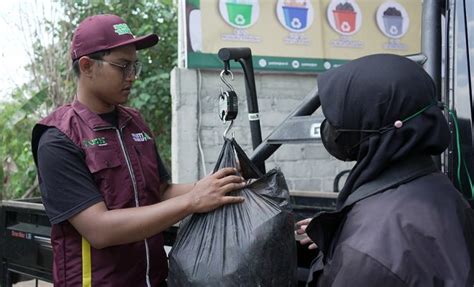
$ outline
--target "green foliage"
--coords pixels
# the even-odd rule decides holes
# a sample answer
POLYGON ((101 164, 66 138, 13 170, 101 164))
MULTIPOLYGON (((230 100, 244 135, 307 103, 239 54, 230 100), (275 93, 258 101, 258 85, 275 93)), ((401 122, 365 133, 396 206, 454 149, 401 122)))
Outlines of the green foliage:
POLYGON ((32 158, 30 141, 31 130, 37 118, 32 112, 36 110, 44 104, 46 96, 46 90, 42 90, 32 96, 24 96, 28 94, 26 86, 16 91, 11 102, 3 103, 0 109, 0 129, 1 133, 0 142, 0 154, 2 170, 1 169, 3 182, 2 186, 4 198, 17 198, 22 196, 24 192, 30 188, 34 183, 36 173, 32 158))
POLYGON ((144 64, 140 79, 136 79, 131 95, 129 105, 138 109, 150 126, 155 136, 161 156, 169 166, 171 154, 170 150, 171 136, 171 105, 169 75, 177 60, 177 8, 172 0, 145 0, 129 1, 107 0, 102 1, 70 0, 60 0, 56 3, 63 9, 63 16, 59 22, 53 23, 46 19, 41 19, 45 29, 52 39, 46 44, 37 39, 31 48, 32 58, 27 70, 31 72, 33 80, 16 91, 8 103, 0 103, 0 178, 4 178, 1 187, 5 199, 19 197, 34 184, 36 173, 30 149, 31 131, 35 122, 58 106, 71 101, 75 93, 75 81, 71 68, 69 46, 73 31, 80 21, 91 15, 112 13, 122 17, 127 23, 135 35, 155 33, 161 37, 158 45, 152 48, 139 51, 139 59, 144 64))

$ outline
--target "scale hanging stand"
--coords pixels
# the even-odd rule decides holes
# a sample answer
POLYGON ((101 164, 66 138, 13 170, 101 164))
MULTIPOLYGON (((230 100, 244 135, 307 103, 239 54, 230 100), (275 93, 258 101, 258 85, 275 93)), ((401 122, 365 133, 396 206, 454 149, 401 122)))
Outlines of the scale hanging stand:
POLYGON ((230 121, 229 125, 224 132, 223 136, 226 138, 228 133, 231 128, 233 124, 233 120, 236 119, 238 112, 238 98, 236 93, 230 83, 225 79, 224 75, 231 75, 231 80, 235 80, 234 79, 233 73, 229 70, 228 66, 228 62, 227 62, 224 69, 221 71, 220 76, 222 82, 226 85, 228 89, 220 88, 220 93, 218 97, 219 105, 219 117, 224 124, 230 121))

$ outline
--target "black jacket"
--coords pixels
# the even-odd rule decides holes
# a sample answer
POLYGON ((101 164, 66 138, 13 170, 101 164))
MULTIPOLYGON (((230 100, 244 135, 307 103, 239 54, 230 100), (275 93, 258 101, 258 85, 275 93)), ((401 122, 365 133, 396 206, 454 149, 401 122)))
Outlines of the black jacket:
POLYGON ((445 175, 437 171, 429 156, 418 156, 394 164, 374 180, 364 184, 349 196, 339 212, 323 213, 314 218, 307 229, 307 233, 319 247, 321 251, 313 263, 308 286, 382 286, 386 287, 399 286, 474 286, 473 271, 474 218, 473 211, 445 175))

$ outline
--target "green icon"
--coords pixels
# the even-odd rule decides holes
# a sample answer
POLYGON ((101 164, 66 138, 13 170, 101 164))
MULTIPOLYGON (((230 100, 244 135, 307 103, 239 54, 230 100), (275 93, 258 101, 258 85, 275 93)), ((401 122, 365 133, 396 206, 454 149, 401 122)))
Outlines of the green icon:
POLYGON ((253 5, 249 4, 231 3, 227 2, 229 3, 226 3, 228 14, 228 18, 231 23, 237 26, 246 26, 250 24, 251 23, 252 9, 253 5))

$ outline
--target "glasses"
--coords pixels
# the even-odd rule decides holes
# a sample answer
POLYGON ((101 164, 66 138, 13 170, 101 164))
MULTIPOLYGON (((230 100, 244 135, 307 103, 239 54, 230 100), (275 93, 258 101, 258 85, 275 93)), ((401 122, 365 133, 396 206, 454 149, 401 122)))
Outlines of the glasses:
POLYGON ((101 59, 95 59, 93 60, 104 62, 121 69, 123 76, 124 79, 131 77, 132 75, 136 78, 138 78, 142 69, 142 65, 141 62, 136 62, 124 64, 120 64, 108 61, 101 59))

